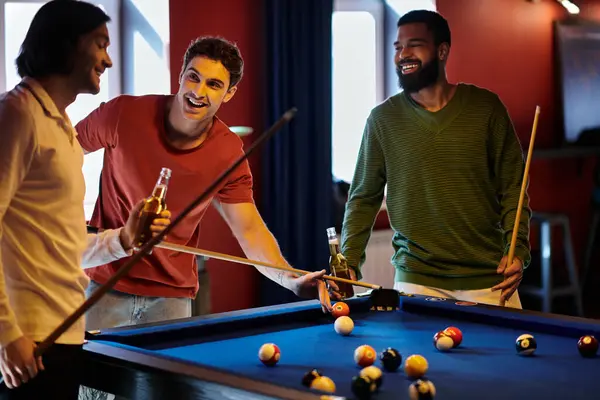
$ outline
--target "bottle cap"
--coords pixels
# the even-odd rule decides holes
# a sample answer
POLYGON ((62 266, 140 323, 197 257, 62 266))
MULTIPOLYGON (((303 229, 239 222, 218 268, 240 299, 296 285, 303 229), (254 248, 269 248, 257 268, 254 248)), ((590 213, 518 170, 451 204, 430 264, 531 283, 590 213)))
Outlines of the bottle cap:
POLYGON ((164 167, 161 170, 161 175, 163 175, 169 178, 171 177, 171 173, 172 173, 171 169, 164 167))

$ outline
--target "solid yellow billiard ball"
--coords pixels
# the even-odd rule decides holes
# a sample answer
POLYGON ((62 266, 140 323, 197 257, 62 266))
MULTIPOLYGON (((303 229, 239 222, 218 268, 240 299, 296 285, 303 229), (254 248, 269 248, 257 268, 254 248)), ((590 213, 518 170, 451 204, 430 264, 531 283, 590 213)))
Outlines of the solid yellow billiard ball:
POLYGON ((405 360, 404 370, 407 376, 413 379, 419 378, 423 377, 426 373, 428 369, 428 362, 423 356, 419 355, 411 355, 405 360))
POLYGON ((310 387, 313 389, 322 391, 330 393, 334 393, 336 389, 336 386, 332 379, 326 376, 319 376, 313 380, 310 387))

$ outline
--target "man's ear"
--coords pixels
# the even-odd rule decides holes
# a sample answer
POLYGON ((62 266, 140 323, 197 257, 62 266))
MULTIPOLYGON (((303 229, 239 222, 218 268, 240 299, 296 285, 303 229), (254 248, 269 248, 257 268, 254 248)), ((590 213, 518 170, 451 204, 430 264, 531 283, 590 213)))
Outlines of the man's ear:
POLYGON ((237 86, 234 86, 230 88, 224 98, 223 103, 226 103, 232 99, 237 90, 237 86))
POLYGON ((438 56, 441 61, 447 61, 449 54, 450 48, 448 44, 447 43, 443 43, 439 46, 438 51, 438 56))

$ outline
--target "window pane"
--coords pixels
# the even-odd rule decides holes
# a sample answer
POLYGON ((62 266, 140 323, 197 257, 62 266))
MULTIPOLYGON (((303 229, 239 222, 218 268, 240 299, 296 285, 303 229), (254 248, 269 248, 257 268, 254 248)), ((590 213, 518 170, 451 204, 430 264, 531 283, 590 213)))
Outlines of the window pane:
POLYGON ((150 93, 170 94, 170 69, 168 55, 168 45, 170 33, 169 16, 169 2, 149 2, 145 0, 131 0, 127 6, 129 11, 127 24, 123 29, 126 36, 133 34, 133 48, 126 48, 128 54, 124 56, 132 61, 127 65, 131 68, 129 82, 125 83, 129 92, 135 95, 144 95, 150 93))
MULTIPOLYGON (((28 29, 35 14, 45 2, 6 2, 5 7, 5 56, 6 86, 9 91, 22 80, 17 73, 15 62, 28 29)), ((67 112, 74 125, 100 105, 101 102, 109 100, 109 75, 119 73, 113 69, 108 69, 101 78, 100 91, 97 95, 85 94, 79 95, 74 103, 67 108, 67 112)), ((90 218, 98 193, 99 176, 102 165, 103 150, 86 156, 83 171, 86 183, 86 192, 84 204, 86 218, 90 218)), ((97 5, 104 9, 103 5, 97 5)), ((116 23, 113 16, 113 24, 116 23)), ((109 54, 112 52, 109 47, 109 54)))
POLYGON ((332 142, 333 146, 332 155, 332 172, 335 178, 351 182, 366 120, 372 108, 377 104, 376 35, 376 21, 369 12, 340 11, 334 13, 332 25, 333 33, 333 78, 333 117, 332 142))
POLYGON ((35 14, 45 2, 16 3, 8 1, 5 5, 5 56, 6 86, 8 91, 16 86, 21 80, 17 73, 15 62, 20 50, 20 47, 24 39, 30 24, 35 14))

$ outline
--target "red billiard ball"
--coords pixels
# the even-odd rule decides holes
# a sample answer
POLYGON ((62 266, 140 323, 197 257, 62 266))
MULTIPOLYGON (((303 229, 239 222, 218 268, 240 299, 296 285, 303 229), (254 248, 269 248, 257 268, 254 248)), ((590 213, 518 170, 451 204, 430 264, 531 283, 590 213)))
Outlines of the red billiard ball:
POLYGON ((443 332, 447 335, 451 337, 454 343, 454 347, 458 347, 462 342, 463 338, 463 335, 460 329, 456 327, 451 326, 446 328, 443 332))
POLYGON ((350 312, 349 306, 346 303, 342 302, 338 302, 333 305, 332 316, 337 319, 338 318, 342 316, 349 316, 350 312))
POLYGON ((377 353, 371 346, 367 345, 361 345, 355 349, 354 355, 354 359, 357 364, 363 368, 372 365, 375 361, 377 357, 377 353))
POLYGON ((259 358, 263 364, 269 366, 273 366, 277 364, 280 359, 281 352, 277 345, 272 343, 268 343, 261 346, 258 353, 259 358))
POLYGON ((584 357, 594 357, 598 351, 599 345, 598 340, 594 336, 590 335, 585 335, 580 338, 577 345, 580 354, 584 357))

